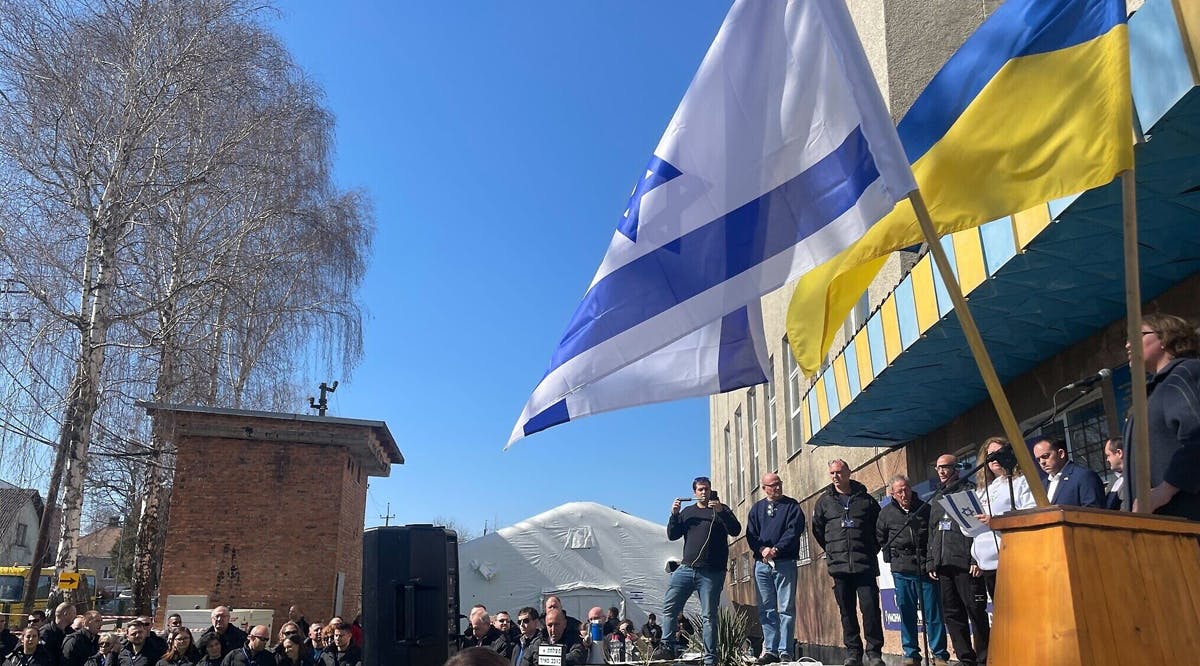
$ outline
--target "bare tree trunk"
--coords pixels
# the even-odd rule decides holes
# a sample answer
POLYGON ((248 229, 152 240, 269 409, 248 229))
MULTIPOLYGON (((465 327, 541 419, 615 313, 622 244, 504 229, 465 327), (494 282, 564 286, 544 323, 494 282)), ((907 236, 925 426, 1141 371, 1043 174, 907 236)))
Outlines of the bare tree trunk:
MULTIPOLYGON (((72 431, 72 435, 64 476, 62 528, 56 567, 56 572, 76 572, 78 568, 78 540, 93 419, 99 402, 100 386, 110 319, 109 308, 115 282, 116 251, 119 233, 112 223, 107 220, 95 223, 93 230, 99 237, 95 279, 84 283, 84 303, 90 302, 91 308, 86 311, 86 322, 81 339, 78 386, 71 396, 71 402, 64 417, 64 430, 72 431)), ((98 215, 112 220, 112 211, 103 206, 98 215)), ((75 594, 68 594, 73 601, 79 602, 75 594)))

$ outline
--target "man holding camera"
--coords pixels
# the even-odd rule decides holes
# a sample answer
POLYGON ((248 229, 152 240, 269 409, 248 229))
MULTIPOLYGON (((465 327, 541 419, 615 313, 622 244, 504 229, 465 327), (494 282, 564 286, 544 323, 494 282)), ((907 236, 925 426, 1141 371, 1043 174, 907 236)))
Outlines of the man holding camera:
POLYGON ((702 635, 705 651, 704 666, 715 666, 717 647, 716 615, 725 578, 728 558, 728 537, 740 535, 741 525, 732 512, 720 502, 707 477, 697 477, 693 482, 693 493, 698 503, 681 510, 682 502, 691 500, 675 499, 667 527, 668 540, 684 539, 684 548, 680 566, 672 574, 664 602, 663 651, 661 656, 670 659, 677 655, 676 632, 677 618, 691 594, 698 593, 701 607, 702 635))

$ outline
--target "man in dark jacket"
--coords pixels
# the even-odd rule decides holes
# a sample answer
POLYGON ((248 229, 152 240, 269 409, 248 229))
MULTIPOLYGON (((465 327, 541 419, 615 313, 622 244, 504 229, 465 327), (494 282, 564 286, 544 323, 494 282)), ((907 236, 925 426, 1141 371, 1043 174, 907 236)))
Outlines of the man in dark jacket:
POLYGON ((702 640, 705 647, 704 665, 715 666, 717 651, 717 612, 727 570, 729 537, 740 535, 741 525, 731 511, 718 500, 708 477, 697 477, 693 482, 693 493, 699 502, 681 511, 681 500, 675 499, 667 527, 668 540, 685 539, 680 566, 672 573, 664 600, 663 657, 674 658, 677 647, 676 640, 677 618, 689 597, 696 591, 700 599, 702 627, 702 640))
POLYGON ((231 612, 227 606, 218 606, 211 611, 211 616, 212 625, 204 630, 196 644, 203 647, 207 642, 207 636, 216 634, 222 646, 222 658, 233 651, 241 648, 247 644, 247 636, 245 632, 230 623, 231 612))
POLYGON ((93 610, 85 613, 83 617, 83 627, 67 636, 62 645, 62 666, 84 666, 90 657, 96 654, 99 648, 99 635, 102 623, 102 617, 100 613, 93 610))
MULTIPOLYGON (((931 578, 938 582, 942 604, 944 622, 957 658, 964 666, 972 666, 986 661, 990 636, 990 621, 986 610, 987 592, 980 571, 971 554, 972 539, 964 535, 939 504, 933 504, 930 512, 928 545, 926 566, 931 578), (975 646, 972 646, 971 622, 974 626, 975 646)), ((974 491, 974 485, 959 476, 956 456, 946 453, 936 460, 936 469, 940 484, 939 492, 946 494, 961 491, 974 491)))
POLYGON ((804 512, 797 501, 783 494, 781 479, 776 473, 770 472, 760 478, 765 497, 754 504, 749 511, 746 534, 748 547, 755 560, 754 577, 759 599, 758 614, 763 633, 763 653, 755 663, 762 664, 791 661, 795 613, 795 589, 800 538, 804 538, 804 512))
POLYGON ((945 666, 949 658, 939 596, 935 583, 927 576, 925 563, 928 544, 929 507, 911 491, 908 478, 898 474, 890 481, 889 494, 892 501, 881 509, 876 530, 877 540, 881 547, 884 561, 889 564, 895 585, 896 602, 901 616, 901 632, 904 655, 903 666, 918 666, 922 661, 917 625, 919 604, 935 666, 945 666))
POLYGON ((18 642, 17 636, 9 630, 8 614, 0 613, 0 656, 6 656, 16 649, 18 642))
POLYGON ((73 632, 71 626, 76 616, 76 607, 72 604, 64 602, 57 605, 55 609, 53 621, 48 622, 39 629, 40 639, 46 650, 51 662, 50 666, 60 666, 62 659, 62 647, 66 636, 73 632))
POLYGON ((223 658, 222 666, 274 666, 275 662, 274 656, 268 648, 270 640, 270 628, 264 625, 257 625, 252 628, 247 637, 247 644, 238 649, 232 651, 223 658))
POLYGON ((584 645, 580 633, 567 630, 565 613, 557 609, 547 611, 544 619, 545 631, 531 641, 523 653, 522 666, 539 666, 556 659, 561 666, 579 666, 587 662, 588 652, 584 645))
POLYGON ((125 645, 118 656, 119 666, 155 666, 165 653, 157 651, 146 639, 151 628, 138 619, 133 619, 126 625, 125 640, 125 645))
POLYGON ((1103 483, 1097 474, 1088 468, 1068 459, 1067 446, 1064 440, 1058 439, 1054 440, 1042 439, 1034 444, 1033 453, 1042 469, 1047 475, 1047 496, 1050 504, 1059 505, 1104 508, 1105 494, 1103 483))
POLYGON ((361 666, 362 662, 361 650, 352 643, 352 629, 350 624, 343 621, 331 622, 334 628, 332 644, 323 652, 319 666, 361 666))
POLYGON ((538 637, 541 629, 539 612, 533 607, 523 607, 518 612, 518 628, 520 633, 511 643, 510 663, 514 666, 520 666, 529 647, 538 637))
POLYGON ((492 625, 490 615, 483 608, 473 609, 469 618, 470 628, 461 639, 462 649, 473 647, 486 647, 505 656, 509 656, 507 638, 505 634, 492 625))
POLYGON ((858 620, 859 606, 862 613, 868 666, 883 666, 882 653, 884 641, 880 609, 880 594, 876 578, 879 574, 877 558, 879 546, 876 540, 876 525, 880 507, 864 485, 850 478, 850 468, 843 459, 829 462, 829 473, 832 483, 821 493, 814 508, 812 523, 814 537, 826 553, 828 570, 834 582, 834 590, 840 613, 845 647, 849 654, 844 666, 863 666, 864 646, 858 620))

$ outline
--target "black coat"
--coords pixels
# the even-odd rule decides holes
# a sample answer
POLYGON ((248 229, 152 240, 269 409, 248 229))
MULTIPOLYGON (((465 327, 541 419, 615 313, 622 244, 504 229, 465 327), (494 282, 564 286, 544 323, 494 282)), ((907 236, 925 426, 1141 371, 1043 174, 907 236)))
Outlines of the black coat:
POLYGON ((248 647, 244 646, 243 647, 232 651, 223 658, 222 666, 275 666, 275 660, 274 656, 270 651, 265 649, 255 653, 251 651, 248 647))
POLYGON ((361 666, 362 662, 362 655, 361 651, 357 645, 351 644, 345 652, 340 652, 334 648, 330 648, 323 652, 319 663, 323 666, 361 666))
POLYGON ((203 649, 207 642, 208 635, 217 635, 222 647, 222 658, 231 652, 247 645, 247 636, 246 632, 230 623, 223 634, 217 634, 216 629, 210 626, 203 631, 195 644, 203 649))
MULTIPOLYGON (((576 632, 572 632, 568 630, 564 634, 561 642, 556 644, 563 646, 563 666, 580 666, 587 662, 588 650, 584 647, 581 636, 576 632)), ((540 636, 529 644, 522 656, 522 666, 538 666, 538 648, 544 644, 549 644, 548 636, 538 635, 540 636)))
POLYGON ((163 657, 163 653, 158 651, 148 641, 143 644, 142 652, 135 654, 132 649, 132 646, 128 645, 121 650, 118 657, 118 662, 120 666, 156 666, 159 660, 163 657))
POLYGON ((851 493, 846 505, 831 483, 820 495, 813 510, 812 529, 814 537, 826 553, 829 574, 834 576, 867 573, 879 575, 877 556, 880 548, 876 538, 876 527, 880 506, 861 482, 850 480, 851 493))
POLYGON ((473 631, 470 631, 465 635, 461 637, 461 643, 462 649, 474 647, 486 647, 505 656, 509 656, 508 643, 507 636, 502 632, 493 626, 489 626, 488 630, 482 638, 476 638, 473 631))
MULTIPOLYGON (((928 541, 926 564, 926 570, 932 572, 945 567, 951 567, 967 571, 975 563, 971 553, 973 539, 964 535, 953 520, 948 517, 944 508, 937 503, 930 505, 928 541)), ((957 479, 950 482, 950 489, 946 494, 962 491, 974 491, 974 484, 967 480, 957 479)))
POLYGON ((85 666, 87 660, 98 652, 99 637, 86 630, 79 630, 66 636, 62 644, 62 666, 85 666))
POLYGON ((881 509, 876 528, 876 535, 885 562, 889 563, 893 572, 918 576, 924 575, 927 569, 925 564, 928 542, 929 506, 914 494, 912 498, 911 510, 906 512, 895 500, 881 509))
POLYGON ((85 665, 86 666, 116 666, 119 662, 119 655, 117 654, 102 655, 98 652, 97 654, 90 656, 85 665))
POLYGON ((67 635, 74 632, 69 627, 65 630, 61 628, 52 620, 40 628, 39 634, 41 642, 45 649, 52 665, 57 666, 62 663, 62 650, 63 644, 67 635))
POLYGON ((4 666, 51 666, 50 654, 44 645, 38 645, 34 652, 28 655, 19 649, 11 653, 4 662, 4 666))

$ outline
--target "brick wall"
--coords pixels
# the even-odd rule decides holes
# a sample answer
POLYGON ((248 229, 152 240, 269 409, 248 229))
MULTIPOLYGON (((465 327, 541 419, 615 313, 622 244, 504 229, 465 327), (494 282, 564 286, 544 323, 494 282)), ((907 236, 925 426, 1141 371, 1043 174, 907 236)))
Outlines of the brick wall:
MULTIPOLYGON (((296 603, 310 620, 327 620, 333 613, 337 572, 345 574, 343 613, 349 621, 359 612, 361 595, 362 538, 367 476, 358 459, 343 446, 194 435, 209 428, 247 425, 247 418, 191 413, 177 416, 174 431, 178 452, 160 588, 160 620, 165 614, 168 594, 207 594, 211 605, 275 609, 273 633, 286 620, 288 607, 296 603)), ((271 424, 263 423, 256 432, 265 436, 271 424)), ((306 429, 322 430, 322 424, 305 424, 306 429)), ((329 425, 329 435, 337 434, 338 425, 329 425)))

